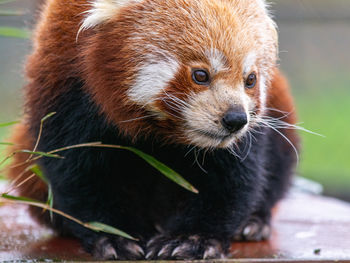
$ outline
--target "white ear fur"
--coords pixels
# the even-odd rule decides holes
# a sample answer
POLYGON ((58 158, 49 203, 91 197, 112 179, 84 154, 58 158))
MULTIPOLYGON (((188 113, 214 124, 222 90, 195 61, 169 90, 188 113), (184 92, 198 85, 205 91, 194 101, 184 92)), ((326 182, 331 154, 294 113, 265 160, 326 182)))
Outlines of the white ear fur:
POLYGON ((265 10, 267 10, 267 4, 266 0, 257 0, 258 5, 265 10))
POLYGON ((90 2, 91 8, 85 12, 85 18, 83 21, 78 33, 83 30, 91 28, 97 26, 97 25, 107 21, 117 14, 118 14, 119 10, 123 7, 134 2, 139 2, 142 0, 93 0, 91 1, 90 2))

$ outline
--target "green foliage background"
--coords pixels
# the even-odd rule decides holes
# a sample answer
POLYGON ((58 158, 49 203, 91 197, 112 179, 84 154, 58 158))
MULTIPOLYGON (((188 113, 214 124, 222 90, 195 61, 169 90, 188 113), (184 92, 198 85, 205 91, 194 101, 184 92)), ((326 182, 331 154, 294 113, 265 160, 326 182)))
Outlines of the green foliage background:
MULTIPOLYGON (((305 126, 313 131, 320 133, 325 136, 324 138, 308 134, 302 134, 302 145, 301 162, 299 168, 299 173, 323 184, 327 193, 345 198, 349 198, 350 190, 350 138, 349 134, 350 122, 350 111, 349 102, 350 96, 349 91, 346 87, 350 84, 340 73, 331 83, 332 86, 337 85, 339 89, 335 92, 331 88, 316 94, 308 92, 302 94, 298 94, 296 97, 299 115, 305 126)), ((322 86, 328 86, 325 80, 322 86)))

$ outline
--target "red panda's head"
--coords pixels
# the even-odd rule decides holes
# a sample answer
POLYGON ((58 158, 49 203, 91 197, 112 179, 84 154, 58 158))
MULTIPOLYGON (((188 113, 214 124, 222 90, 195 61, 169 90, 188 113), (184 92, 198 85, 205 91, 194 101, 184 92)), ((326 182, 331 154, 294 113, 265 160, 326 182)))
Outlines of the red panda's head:
POLYGON ((83 19, 78 42, 84 42, 83 52, 86 86, 110 121, 117 125, 123 133, 136 137, 154 133, 167 141, 206 148, 229 147, 256 125, 254 121, 256 115, 263 114, 271 75, 275 66, 277 54, 277 36, 275 26, 268 14, 263 0, 93 0, 83 19))

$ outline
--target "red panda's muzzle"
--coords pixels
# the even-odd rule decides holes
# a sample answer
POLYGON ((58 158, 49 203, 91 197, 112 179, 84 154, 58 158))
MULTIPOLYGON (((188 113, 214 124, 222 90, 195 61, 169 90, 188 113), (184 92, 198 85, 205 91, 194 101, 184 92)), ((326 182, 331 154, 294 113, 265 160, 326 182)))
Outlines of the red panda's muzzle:
POLYGON ((225 129, 231 133, 238 131, 244 127, 248 122, 247 115, 244 110, 243 108, 239 107, 237 108, 232 108, 228 111, 226 112, 221 121, 221 123, 225 129))

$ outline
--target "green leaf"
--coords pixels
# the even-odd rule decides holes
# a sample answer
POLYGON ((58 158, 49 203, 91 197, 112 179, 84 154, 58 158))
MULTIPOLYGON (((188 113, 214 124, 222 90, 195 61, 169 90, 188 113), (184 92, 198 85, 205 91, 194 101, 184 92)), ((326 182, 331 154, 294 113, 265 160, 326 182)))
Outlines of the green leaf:
POLYGON ((0 16, 19 16, 24 14, 24 12, 12 10, 0 10, 0 16))
MULTIPOLYGON (((30 166, 28 170, 29 170, 39 177, 40 179, 48 185, 48 195, 46 203, 52 210, 53 206, 53 197, 52 188, 48 181, 39 165, 35 164, 31 166, 30 166)), ((51 222, 53 219, 53 211, 51 210, 49 210, 51 222)))
POLYGON ((11 200, 15 200, 20 201, 28 202, 41 203, 36 200, 24 197, 18 197, 10 195, 4 193, 4 194, 1 195, 1 197, 11 200))
POLYGON ((32 152, 34 151, 24 150, 20 150, 17 152, 32 154, 32 155, 36 155, 46 157, 55 158, 62 159, 64 158, 56 154, 51 154, 43 152, 38 151, 32 152))
MULTIPOLYGON (((32 172, 36 175, 44 182, 48 185, 48 195, 46 203, 52 210, 53 206, 53 195, 52 188, 39 165, 35 164, 31 166, 30 166, 28 170, 32 172)), ((50 218, 52 222, 53 219, 53 211, 51 210, 49 210, 50 218)))
MULTIPOLYGON (((52 210, 53 207, 53 195, 52 188, 50 184, 48 184, 48 194, 47 203, 52 210)), ((53 211, 51 210, 49 210, 50 217, 51 223, 53 220, 53 211)))
POLYGON ((11 121, 13 122, 0 123, 0 128, 9 126, 19 123, 19 121, 11 121))
POLYGON ((198 190, 195 188, 187 181, 180 175, 169 167, 159 161, 153 157, 139 150, 132 147, 127 147, 121 146, 122 149, 125 149, 130 151, 134 153, 143 159, 159 171, 168 178, 186 189, 194 193, 198 193, 198 190))
POLYGON ((13 146, 14 144, 13 143, 5 142, 0 142, 0 146, 1 145, 13 146))
POLYGON ((31 166, 30 166, 28 170, 32 172, 36 175, 43 181, 47 184, 48 184, 48 181, 44 175, 40 167, 36 164, 35 164, 31 166))
POLYGON ((25 38, 29 38, 30 34, 28 30, 17 28, 11 27, 7 27, 1 26, 0 29, 0 36, 8 37, 25 38))
POLYGON ((137 239, 122 231, 111 226, 98 222, 88 222, 90 223, 86 223, 85 225, 98 232, 103 232, 107 233, 121 236, 125 238, 133 240, 137 240, 137 239))

